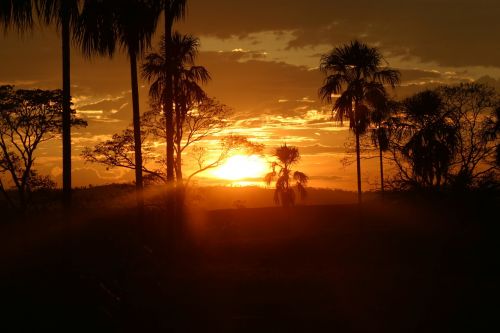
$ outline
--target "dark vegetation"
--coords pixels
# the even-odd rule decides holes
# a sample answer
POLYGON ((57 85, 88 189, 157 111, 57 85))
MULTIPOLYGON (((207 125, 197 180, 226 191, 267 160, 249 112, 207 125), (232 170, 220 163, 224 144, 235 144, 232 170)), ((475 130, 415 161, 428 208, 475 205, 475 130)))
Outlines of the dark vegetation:
POLYGON ((292 171, 292 167, 298 163, 300 159, 300 156, 298 148, 293 146, 287 146, 285 143, 283 146, 276 148, 274 155, 275 161, 272 162, 271 167, 272 171, 265 176, 266 183, 270 185, 273 180, 276 179, 274 201, 276 204, 280 204, 285 208, 295 205, 296 197, 293 187, 292 180, 295 181, 297 190, 302 200, 307 196, 306 186, 309 178, 305 173, 298 171, 292 171))
MULTIPOLYGON (((386 196, 384 201, 366 198, 362 211, 357 204, 298 206, 291 208, 258 208, 190 211, 180 237, 173 241, 172 232, 163 212, 151 208, 146 210, 144 220, 138 224, 134 218, 134 187, 115 188, 94 188, 75 192, 75 203, 88 199, 86 212, 73 217, 72 225, 61 223, 57 211, 35 215, 21 223, 2 222, 0 248, 2 311, 1 331, 38 330, 63 331, 143 331, 286 332, 323 331, 362 332, 483 331, 498 328, 498 283, 499 275, 496 212, 498 197, 478 194, 458 200, 446 198, 410 197, 394 194, 386 196)), ((354 192, 350 200, 357 201, 354 192)))
MULTIPOLYGON (((5 174, 16 190, 17 195, 13 195, 12 191, 8 191, 8 186, 0 179, 0 192, 9 204, 24 213, 31 201, 31 195, 33 191, 55 188, 55 183, 47 176, 39 175, 35 169, 34 165, 36 157, 35 153, 40 144, 54 138, 62 132, 64 115, 63 110, 63 93, 59 90, 42 90, 38 89, 32 90, 17 90, 12 86, 0 86, 0 175, 5 174)), ((86 122, 75 117, 73 109, 70 121, 72 126, 85 126, 86 122)))
POLYGON ((213 138, 229 125, 229 108, 205 94, 201 86, 211 78, 206 69, 195 64, 199 39, 173 31, 174 22, 186 14, 186 0, 89 0, 85 1, 25 0, 0 0, 0 22, 5 29, 30 30, 36 21, 57 25, 61 32, 63 55, 63 90, 16 90, 11 86, 0 86, 0 219, 0 262, 0 331, 105 331, 156 332, 160 331, 269 332, 417 332, 496 331, 499 327, 497 294, 499 290, 498 195, 500 99, 497 92, 483 85, 469 83, 421 92, 402 101, 393 101, 385 88, 398 85, 400 72, 387 67, 379 50, 357 41, 337 47, 322 57, 320 69, 327 75, 319 95, 331 105, 336 121, 348 120, 355 137, 358 194, 308 188, 305 202, 295 200, 294 181, 299 194, 305 198, 308 175, 294 170, 299 158, 298 148, 284 145, 276 149, 268 183, 276 179, 276 191, 262 189, 186 188, 192 176, 221 164, 236 149, 260 153, 263 147, 240 136, 227 136, 220 139, 220 154, 208 161, 206 148, 196 145, 205 138, 213 138), (72 38, 86 56, 114 54, 119 45, 130 59, 133 120, 132 127, 83 152, 86 161, 136 170, 135 184, 73 190, 71 186, 71 125, 85 125, 71 111, 69 47, 72 38), (52 180, 36 173, 36 149, 40 143, 61 135, 63 144, 63 191, 56 190, 52 180), (380 192, 366 193, 361 201, 361 138, 370 136, 380 162, 380 192), (159 53, 148 53, 140 69, 144 78, 150 81, 151 111, 140 114, 138 96, 138 60, 150 47, 151 37, 163 12, 165 27, 159 53), (184 175, 182 167, 189 149, 198 168, 192 175, 184 175), (164 153, 155 152, 152 142, 162 140, 167 144, 164 153), (265 208, 272 199, 283 208, 265 208), (395 170, 386 176, 384 161, 395 170))

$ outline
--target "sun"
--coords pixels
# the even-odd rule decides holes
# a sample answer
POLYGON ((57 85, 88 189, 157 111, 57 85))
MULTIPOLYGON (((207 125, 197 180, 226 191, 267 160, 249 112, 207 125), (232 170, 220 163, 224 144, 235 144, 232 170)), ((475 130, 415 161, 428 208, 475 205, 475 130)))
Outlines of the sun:
POLYGON ((225 163, 213 171, 213 175, 218 178, 229 180, 238 180, 256 178, 262 178, 267 170, 268 166, 265 160, 261 157, 257 155, 234 155, 228 159, 225 163))

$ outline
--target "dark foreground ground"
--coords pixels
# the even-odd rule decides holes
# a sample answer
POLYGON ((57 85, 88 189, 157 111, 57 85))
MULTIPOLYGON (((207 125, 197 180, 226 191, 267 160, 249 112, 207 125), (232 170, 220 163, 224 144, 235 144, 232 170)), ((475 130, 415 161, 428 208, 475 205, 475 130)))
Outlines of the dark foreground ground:
POLYGON ((239 209, 191 213, 184 240, 172 247, 162 212, 149 212, 143 223, 135 224, 131 210, 114 210, 91 217, 75 217, 70 229, 48 215, 37 218, 47 220, 0 226, 0 332, 32 331, 63 332, 460 332, 496 332, 500 327, 499 221, 496 204, 478 202, 428 204, 370 203, 361 210, 355 205, 297 207, 289 210, 275 208, 239 209))

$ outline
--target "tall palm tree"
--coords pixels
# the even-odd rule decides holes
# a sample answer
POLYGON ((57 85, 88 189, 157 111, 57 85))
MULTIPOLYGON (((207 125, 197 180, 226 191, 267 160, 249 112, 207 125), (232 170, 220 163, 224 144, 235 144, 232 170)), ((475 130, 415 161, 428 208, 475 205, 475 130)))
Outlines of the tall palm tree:
POLYGON ((71 204, 71 142, 71 102, 70 79, 70 52, 71 30, 76 24, 78 20, 80 6, 83 2, 80 0, 34 0, 37 4, 38 14, 46 24, 51 24, 55 23, 61 32, 62 48, 62 79, 63 101, 63 118, 62 135, 63 157, 63 204, 66 210, 70 208, 71 204))
MULTIPOLYGON (((166 52, 164 38, 160 43, 160 53, 152 53, 146 56, 146 60, 142 67, 142 73, 144 78, 151 82, 150 93, 151 97, 162 105, 166 104, 166 93, 167 79, 165 73, 168 71, 166 67, 170 67, 168 70, 172 75, 173 101, 175 108, 173 114, 173 127, 174 147, 175 157, 174 161, 175 167, 175 177, 177 184, 182 185, 182 167, 181 144, 183 133, 184 121, 187 113, 195 104, 200 102, 207 96, 199 84, 208 82, 210 76, 205 67, 194 65, 195 59, 198 53, 199 43, 199 39, 191 35, 182 35, 176 31, 173 36, 170 50, 166 52), (167 62, 166 54, 168 54, 171 62, 167 62)), ((168 133, 168 127, 165 132, 168 133)))
MULTIPOLYGON (((139 93, 137 66, 137 60, 151 44, 151 39, 156 29, 159 16, 161 12, 161 8, 157 1, 143 0, 130 0, 126 1, 114 0, 100 1, 96 0, 95 7, 88 11, 94 12, 96 11, 102 13, 98 21, 104 25, 99 27, 102 31, 102 40, 112 40, 120 45, 129 58, 130 66, 132 101, 135 156, 135 175, 137 200, 138 208, 142 211, 144 203, 143 194, 142 159, 142 144, 140 124, 139 93)), ((91 46, 95 44, 100 45, 101 41, 98 39, 89 39, 89 45, 91 46)))
POLYGON ((269 186, 276 177, 276 188, 274 198, 275 204, 280 204, 286 208, 294 205, 295 201, 295 193, 291 184, 293 175, 299 194, 303 199, 306 195, 305 187, 309 179, 307 175, 298 171, 292 172, 291 167, 299 162, 300 156, 298 148, 284 144, 276 149, 274 155, 276 161, 272 163, 272 171, 266 175, 264 179, 269 186))
POLYGON ((329 53, 322 56, 320 68, 327 76, 319 92, 321 98, 331 104, 334 95, 340 94, 333 104, 333 109, 335 117, 342 122, 344 118, 349 118, 350 129, 354 132, 356 140, 358 203, 362 201, 360 154, 360 136, 364 134, 370 122, 369 113, 369 107, 373 102, 386 93, 384 83, 394 88, 399 81, 400 75, 398 71, 382 66, 383 58, 378 49, 357 41, 353 41, 347 44, 335 48, 329 53))
POLYGON ((101 54, 105 53, 112 54, 114 45, 101 37, 102 25, 97 25, 92 22, 81 21, 80 10, 82 6, 99 0, 0 0, 0 19, 6 28, 14 25, 20 32, 32 28, 34 13, 38 16, 43 23, 56 25, 61 31, 62 47, 63 115, 62 135, 63 139, 63 203, 66 210, 70 208, 71 202, 71 104, 70 79, 70 44, 72 35, 79 35, 78 42, 88 54, 101 54))
MULTIPOLYGON (((174 113, 173 76, 170 66, 165 66, 165 102, 163 106, 165 114, 165 118, 167 131, 166 158, 167 170, 167 181, 172 187, 174 180, 174 138, 173 134, 174 130, 174 113)), ((171 50, 173 46, 173 25, 175 21, 184 18, 187 7, 187 0, 162 0, 164 15, 164 28, 165 58, 169 64, 175 61, 170 57, 174 54, 168 51, 171 50)))

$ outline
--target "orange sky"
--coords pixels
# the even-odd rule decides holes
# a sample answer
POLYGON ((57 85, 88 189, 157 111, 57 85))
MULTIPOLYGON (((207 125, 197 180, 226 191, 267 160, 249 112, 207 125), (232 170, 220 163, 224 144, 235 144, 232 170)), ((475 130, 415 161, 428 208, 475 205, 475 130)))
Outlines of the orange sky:
MULTIPOLYGON (((298 146, 303 157, 298 168, 311 175, 311 186, 355 189, 355 166, 344 167, 341 162, 345 156, 345 144, 349 137, 348 130, 334 125, 330 120, 329 107, 318 102, 317 92, 322 83, 322 75, 317 71, 320 55, 340 43, 357 37, 380 48, 390 65, 401 70, 404 84, 396 93, 403 96, 430 86, 479 79, 500 87, 500 46, 489 38, 500 35, 500 22, 496 16, 500 10, 500 2, 493 0, 466 0, 412 1, 380 0, 375 4, 370 0, 348 1, 325 1, 321 0, 299 1, 270 1, 190 0, 187 21, 177 27, 182 31, 193 33, 201 38, 201 53, 197 62, 209 70, 213 79, 206 87, 207 93, 234 109, 232 133, 238 133, 265 144, 267 153, 282 143, 298 146)), ((89 127, 73 131, 74 185, 79 186, 132 180, 133 173, 121 170, 110 170, 94 165, 84 164, 78 154, 84 146, 92 146, 127 127, 131 120, 130 74, 127 60, 122 54, 110 59, 85 60, 73 48, 72 65, 72 93, 77 112, 89 122, 89 127)), ((14 84, 19 88, 59 88, 61 73, 60 42, 54 29, 45 28, 19 38, 15 33, 0 36, 0 84, 14 84)), ((36 168, 59 179, 61 174, 61 142, 56 140, 40 148, 36 168)), ((364 188, 375 188, 378 183, 376 161, 363 161, 364 188)), ((140 93, 142 111, 147 110, 147 84, 142 82, 140 93)), ((214 183, 199 178, 199 184, 214 183)), ((191 163, 186 159, 186 169, 191 163)))

